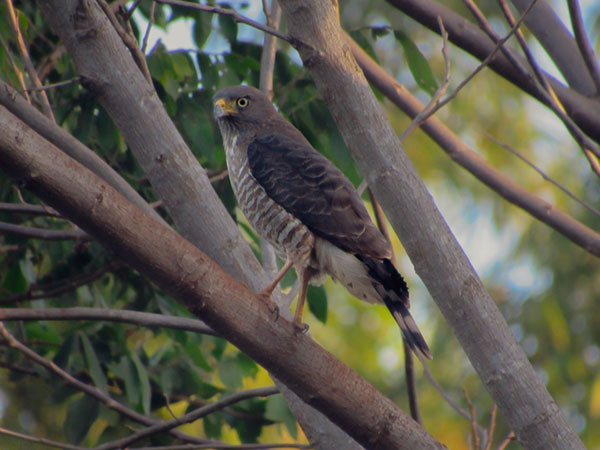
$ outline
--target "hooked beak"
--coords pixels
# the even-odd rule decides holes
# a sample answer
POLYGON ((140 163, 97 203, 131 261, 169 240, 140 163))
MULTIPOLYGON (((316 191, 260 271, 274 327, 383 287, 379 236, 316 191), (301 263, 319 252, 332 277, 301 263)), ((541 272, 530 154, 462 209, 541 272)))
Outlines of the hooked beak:
POLYGON ((220 98, 215 101, 214 105, 213 114, 216 119, 219 119, 226 116, 233 115, 237 114, 237 109, 235 105, 234 101, 228 101, 224 98, 220 98))

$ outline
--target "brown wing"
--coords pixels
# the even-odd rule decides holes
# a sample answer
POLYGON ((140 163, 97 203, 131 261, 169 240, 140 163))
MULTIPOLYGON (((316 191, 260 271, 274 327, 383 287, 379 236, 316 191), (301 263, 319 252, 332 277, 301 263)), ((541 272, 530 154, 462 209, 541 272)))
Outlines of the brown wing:
POLYGON ((305 224, 312 232, 348 252, 380 259, 390 257, 391 253, 388 243, 372 222, 364 205, 353 186, 337 167, 306 143, 280 134, 272 134, 255 139, 248 147, 248 157, 251 173, 272 199, 305 224))

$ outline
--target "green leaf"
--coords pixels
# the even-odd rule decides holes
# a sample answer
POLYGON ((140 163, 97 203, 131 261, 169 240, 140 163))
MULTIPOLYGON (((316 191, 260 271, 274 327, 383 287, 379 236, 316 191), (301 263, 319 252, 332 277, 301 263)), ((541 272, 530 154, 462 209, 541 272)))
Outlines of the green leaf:
POLYGON ((415 80, 419 87, 431 95, 435 94, 438 87, 430 67, 426 59, 411 39, 404 32, 395 30, 393 34, 403 47, 409 68, 415 80))
POLYGON ((326 323, 327 318, 328 304, 326 292, 323 286, 309 286, 307 294, 307 300, 309 308, 312 314, 322 323, 326 323))
POLYGON ((201 75, 201 80, 203 88, 211 92, 215 92, 219 79, 219 75, 216 63, 211 59, 209 55, 202 53, 197 53, 197 59, 198 65, 200 69, 201 75))
POLYGON ((374 50, 371 44, 364 34, 363 30, 355 30, 349 32, 350 35, 355 42, 372 58, 379 63, 374 50))
POLYGON ((270 396, 267 400, 266 405, 265 418, 278 422, 283 422, 291 436, 295 439, 297 439, 297 429, 296 420, 285 401, 281 395, 274 396, 270 396))
MULTIPOLYGON (((219 13, 218 18, 221 32, 226 39, 231 43, 234 43, 237 39, 237 23, 229 16, 224 15, 219 13)), ((228 7, 225 4, 224 7, 228 7)))
POLYGON ((196 341, 189 340, 184 347, 186 353, 192 360, 196 367, 199 367, 208 372, 211 372, 211 367, 204 356, 198 345, 196 341))
POLYGON ((131 359, 134 364, 141 389, 141 403, 143 412, 148 415, 150 413, 151 401, 151 388, 148 374, 146 368, 142 363, 137 354, 131 353, 131 359))
POLYGON ((68 409, 67 416, 63 425, 64 432, 68 440, 74 444, 79 444, 86 436, 90 428, 98 416, 99 408, 99 402, 96 400, 86 395, 84 395, 72 403, 68 409))
POLYGON ((196 16, 193 27, 193 35, 194 41, 198 49, 202 48, 206 42, 212 30, 211 19, 212 21, 212 14, 201 13, 196 16))
POLYGON ((109 365, 110 370, 119 378, 123 380, 125 387, 125 392, 128 404, 132 405, 138 403, 140 399, 140 391, 136 376, 135 375, 135 368, 131 361, 128 357, 123 355, 120 359, 118 364, 113 363, 109 365))
POLYGON ((203 419, 203 424, 205 433, 208 438, 217 439, 221 438, 222 432, 222 428, 224 423, 222 415, 214 414, 210 414, 203 419))
POLYGON ((2 287, 3 289, 12 293, 18 293, 23 292, 27 290, 29 285, 24 275, 20 265, 18 261, 16 263, 12 264, 6 272, 3 277, 2 287))
POLYGON ((239 366, 236 360, 230 357, 227 357, 222 359, 218 366, 218 371, 219 377, 224 384, 230 389, 234 390, 238 389, 242 387, 243 378, 243 374, 240 370, 239 366))
POLYGON ((87 335, 81 332, 80 336, 87 365, 91 377, 96 387, 97 387, 104 392, 108 392, 107 380, 101 367, 95 351, 87 335))

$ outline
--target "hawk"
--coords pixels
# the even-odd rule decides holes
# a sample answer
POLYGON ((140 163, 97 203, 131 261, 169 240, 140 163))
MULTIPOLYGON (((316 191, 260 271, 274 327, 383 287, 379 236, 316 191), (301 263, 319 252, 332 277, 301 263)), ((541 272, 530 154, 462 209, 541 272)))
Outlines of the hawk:
POLYGON ((268 97, 254 87, 236 86, 223 89, 214 96, 214 115, 221 131, 231 185, 244 214, 257 233, 267 240, 285 262, 278 274, 261 294, 269 297, 285 273, 293 266, 297 272, 300 288, 294 322, 300 329, 303 308, 309 283, 320 283, 326 274, 342 284, 352 295, 367 302, 385 304, 397 322, 410 348, 414 353, 431 359, 430 350, 408 310, 409 302, 407 285, 390 260, 392 254, 390 245, 371 220, 365 206, 351 183, 337 167, 312 147, 303 134, 277 112, 268 97))

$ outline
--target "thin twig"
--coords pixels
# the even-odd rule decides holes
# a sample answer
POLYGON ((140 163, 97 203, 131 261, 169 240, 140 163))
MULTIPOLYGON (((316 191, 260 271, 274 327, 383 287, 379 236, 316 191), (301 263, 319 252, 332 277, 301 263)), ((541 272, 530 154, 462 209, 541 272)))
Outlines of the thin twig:
POLYGON ((30 369, 23 367, 16 366, 10 363, 4 361, 0 361, 0 367, 11 371, 31 376, 36 376, 40 375, 36 372, 30 369))
MULTIPOLYGON (((28 49, 21 32, 13 5, 11 0, 5 0, 8 19, 16 38, 18 47, 26 70, 32 82, 36 88, 41 88, 42 85, 36 70, 30 58, 28 49)), ((55 118, 47 96, 44 91, 40 91, 39 96, 40 102, 45 115, 55 123, 55 118)))
MULTIPOLYGON (((109 408, 134 421, 149 426, 160 423, 160 421, 145 416, 137 412, 118 402, 96 387, 81 382, 59 367, 52 361, 41 356, 15 338, 6 328, 2 322, 0 322, 0 333, 6 340, 10 346, 20 352, 27 358, 63 379, 65 383, 97 400, 109 408)), ((207 441, 187 435, 176 430, 169 430, 171 434, 179 439, 196 444, 203 444, 207 441)))
POLYGON ((5 305, 17 302, 24 301, 55 297, 74 290, 79 287, 90 283, 98 279, 106 273, 115 270, 120 267, 120 262, 114 261, 89 274, 79 274, 73 277, 41 285, 36 283, 30 286, 27 291, 4 298, 0 298, 0 305, 5 305))
POLYGON ((156 3, 152 0, 150 7, 150 12, 148 24, 143 38, 141 49, 142 54, 145 54, 146 52, 147 45, 150 32, 155 20, 155 11, 156 3))
POLYGON ((514 432, 512 431, 511 431, 498 447, 498 449, 496 450, 503 450, 507 447, 509 443, 516 439, 516 436, 514 432))
POLYGON ((219 401, 214 402, 177 418, 154 425, 148 427, 142 430, 138 431, 127 437, 106 443, 95 448, 95 450, 109 450, 129 447, 134 443, 144 438, 169 430, 187 423, 191 423, 216 411, 230 405, 250 398, 270 396, 279 393, 279 389, 273 385, 269 387, 257 388, 239 392, 222 397, 219 401))
POLYGON ((0 202, 0 211, 5 212, 18 213, 20 214, 35 215, 56 217, 60 217, 60 213, 50 207, 43 205, 26 204, 18 203, 12 203, 0 202))
POLYGON ((476 413, 474 405, 471 400, 466 388, 462 388, 468 405, 470 410, 470 421, 472 429, 472 433, 474 441, 474 449, 479 450, 480 446, 480 437, 478 431, 477 433, 477 428, 476 413))
POLYGON ((65 86, 81 81, 81 77, 77 76, 69 80, 64 81, 45 85, 40 86, 42 87, 30 88, 26 90, 29 92, 33 92, 49 90, 65 86))
POLYGON ((567 0, 572 26, 577 44, 586 65, 589 73, 593 80, 596 87, 596 94, 600 94, 600 68, 596 59, 594 51, 586 33, 578 0, 567 0))
POLYGON ((494 432, 495 428, 496 416, 498 407, 496 403, 495 402, 492 408, 489 427, 487 433, 487 443, 485 447, 485 450, 491 450, 493 439, 494 432))
POLYGON ((436 105, 430 112, 424 120, 433 115, 448 103, 455 98, 462 89, 484 68, 488 65, 505 43, 519 28, 535 4, 537 0, 533 0, 521 16, 519 20, 506 36, 499 40, 494 48, 486 58, 457 86, 454 91, 436 105))
POLYGON ((20 86, 27 102, 31 104, 31 100, 27 91, 27 86, 23 74, 16 63, 13 57, 9 47, 4 39, 0 33, 0 42, 8 59, 13 71, 17 78, 20 86))
POLYGON ((128 33, 119 22, 114 12, 105 0, 97 0, 98 3, 103 10, 119 36, 127 48, 129 49, 136 64, 150 85, 152 84, 152 80, 145 56, 140 50, 138 43, 132 34, 128 33))
POLYGON ((447 43, 448 45, 448 34, 444 27, 441 17, 438 16, 438 22, 440 29, 440 35, 442 36, 443 42, 442 54, 445 62, 445 71, 444 80, 425 108, 415 117, 411 123, 400 136, 399 138, 401 142, 416 128, 429 116, 429 112, 440 100, 447 90, 450 80, 450 60, 448 56, 447 43))
POLYGON ((600 217, 600 211, 588 203, 578 197, 563 185, 550 177, 536 165, 516 150, 506 144, 500 142, 491 136, 487 135, 488 138, 496 144, 515 155, 541 175, 543 179, 551 183, 571 198, 594 214, 600 217))
POLYGON ((0 221, 0 233, 11 234, 17 235, 29 238, 53 241, 62 240, 90 240, 91 238, 86 232, 78 228, 63 230, 44 229, 40 228, 17 225, 0 221))
POLYGON ((78 321, 82 320, 99 321, 107 321, 132 324, 145 327, 161 327, 189 331, 197 333, 218 336, 216 332, 202 321, 197 319, 137 311, 84 307, 75 307, 71 308, 46 308, 42 309, 22 308, 0 308, 0 321, 14 321, 18 320, 29 321, 78 321))
POLYGON ((32 436, 27 435, 20 433, 0 427, 0 434, 6 435, 20 439, 41 444, 52 447, 64 449, 69 450, 87 450, 87 448, 69 444, 59 442, 44 438, 40 438, 32 436))

